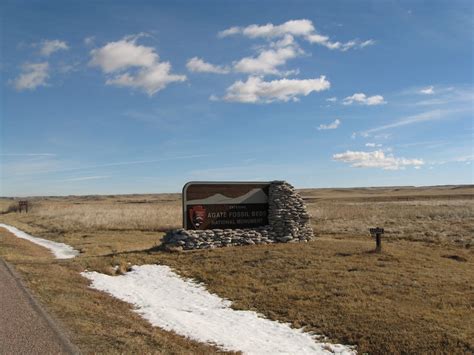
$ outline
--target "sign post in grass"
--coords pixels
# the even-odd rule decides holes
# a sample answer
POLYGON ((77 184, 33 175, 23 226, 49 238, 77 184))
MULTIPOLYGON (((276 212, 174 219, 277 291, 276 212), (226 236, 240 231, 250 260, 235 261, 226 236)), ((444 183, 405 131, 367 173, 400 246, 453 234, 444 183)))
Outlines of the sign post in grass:
POLYGON ((382 228, 377 227, 375 228, 370 228, 369 230, 371 235, 376 237, 376 245, 375 252, 377 253, 381 253, 382 249, 381 242, 381 237, 383 233, 384 235, 384 229, 382 228))

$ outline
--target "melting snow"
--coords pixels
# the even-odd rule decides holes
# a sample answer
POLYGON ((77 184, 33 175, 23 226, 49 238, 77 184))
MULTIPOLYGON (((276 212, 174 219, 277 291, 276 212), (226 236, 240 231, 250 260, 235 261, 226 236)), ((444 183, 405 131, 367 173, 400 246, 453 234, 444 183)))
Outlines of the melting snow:
POLYGON ((253 311, 241 311, 230 308, 231 302, 208 292, 203 286, 192 281, 184 279, 172 271, 169 267, 161 265, 133 266, 132 270, 123 276, 111 276, 95 272, 83 272, 82 275, 92 281, 91 287, 108 293, 119 299, 134 304, 136 312, 146 319, 153 325, 182 335, 197 341, 215 344, 224 350, 239 351, 248 354, 355 354, 353 347, 336 344, 318 342, 316 336, 304 332, 300 329, 293 329, 289 325, 269 320, 253 311))
POLYGON ((0 223, 0 227, 4 228, 19 238, 25 239, 31 242, 51 250, 57 259, 66 259, 73 258, 79 254, 79 252, 68 245, 63 243, 60 243, 40 238, 32 236, 12 226, 0 223))

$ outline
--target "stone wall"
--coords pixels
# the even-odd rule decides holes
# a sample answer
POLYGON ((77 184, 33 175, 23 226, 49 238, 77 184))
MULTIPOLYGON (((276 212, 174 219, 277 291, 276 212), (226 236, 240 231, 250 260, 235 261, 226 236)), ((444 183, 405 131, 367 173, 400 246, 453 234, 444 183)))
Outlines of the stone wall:
POLYGON ((181 250, 204 249, 242 245, 265 244, 280 242, 304 242, 310 240, 314 237, 312 229, 310 225, 310 217, 302 199, 296 192, 293 186, 284 181, 274 181, 270 184, 269 193, 269 225, 253 229, 223 229, 201 230, 190 230, 178 229, 167 232, 162 241, 162 245, 165 250, 181 250))

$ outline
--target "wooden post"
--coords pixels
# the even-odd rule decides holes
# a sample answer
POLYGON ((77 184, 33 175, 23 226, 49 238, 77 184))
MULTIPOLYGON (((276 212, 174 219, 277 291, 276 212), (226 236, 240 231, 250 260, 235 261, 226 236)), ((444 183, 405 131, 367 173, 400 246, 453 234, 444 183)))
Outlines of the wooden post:
POLYGON ((384 229, 382 228, 377 227, 375 228, 370 228, 369 230, 371 235, 376 237, 376 245, 375 252, 377 253, 381 253, 382 251, 381 238, 384 233, 384 229))
POLYGON ((380 233, 376 233, 376 246, 375 251, 376 253, 380 253, 382 251, 381 240, 381 235, 380 233))
POLYGON ((21 213, 23 209, 24 209, 27 214, 28 212, 28 201, 22 200, 23 201, 19 201, 19 213, 21 213))

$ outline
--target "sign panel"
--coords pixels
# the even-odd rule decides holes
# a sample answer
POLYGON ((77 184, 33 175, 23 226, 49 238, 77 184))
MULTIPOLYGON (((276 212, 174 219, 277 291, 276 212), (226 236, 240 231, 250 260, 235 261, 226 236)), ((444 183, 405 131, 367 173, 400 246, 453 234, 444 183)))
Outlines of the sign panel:
POLYGON ((202 230, 206 229, 249 228, 253 228, 266 225, 268 224, 268 208, 269 182, 189 182, 183 188, 183 228, 188 229, 202 230))
POLYGON ((370 228, 369 230, 372 236, 373 235, 380 234, 384 234, 384 229, 382 228, 377 227, 375 228, 370 228))

